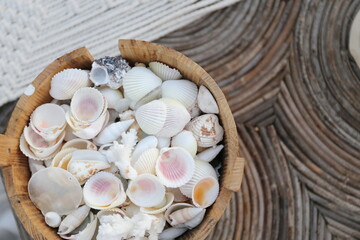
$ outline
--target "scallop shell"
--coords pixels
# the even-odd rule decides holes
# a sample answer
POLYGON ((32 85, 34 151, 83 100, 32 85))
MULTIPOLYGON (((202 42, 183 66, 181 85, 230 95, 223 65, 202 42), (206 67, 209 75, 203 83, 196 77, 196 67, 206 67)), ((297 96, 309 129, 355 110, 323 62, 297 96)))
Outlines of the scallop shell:
POLYGON ((118 89, 106 88, 99 88, 98 90, 102 93, 106 100, 108 104, 108 108, 113 109, 120 113, 124 111, 129 109, 129 105, 130 103, 129 99, 124 98, 122 93, 118 89))
POLYGON ((55 228, 59 226, 61 222, 61 217, 58 213, 54 212, 49 212, 45 214, 45 221, 47 225, 53 228, 55 228))
POLYGON ((195 170, 194 174, 190 180, 187 183, 180 187, 180 191, 186 196, 190 198, 192 197, 192 193, 194 185, 201 179, 208 176, 213 176, 211 177, 217 178, 217 175, 215 169, 207 162, 206 162, 199 160, 195 160, 195 170))
POLYGON ((134 118, 130 120, 122 121, 110 124, 96 136, 93 140, 95 144, 100 146, 101 145, 112 142, 116 140, 121 137, 121 134, 125 132, 131 125, 134 121, 134 118))
POLYGON ((171 68, 165 64, 164 64, 160 62, 150 62, 149 65, 150 70, 153 72, 163 80, 173 80, 180 79, 182 76, 178 70, 174 68, 171 68))
POLYGON ((79 231, 77 234, 61 234, 60 237, 64 239, 79 240, 85 240, 92 239, 95 233, 97 226, 97 217, 91 211, 88 216, 82 224, 76 230, 76 232, 79 231), (87 223, 86 225, 84 224, 87 223), (84 226, 83 228, 81 227, 84 226))
POLYGON ((223 149, 224 145, 217 145, 200 152, 202 153, 197 154, 197 159, 207 162, 211 162, 220 152, 223 149))
POLYGON ((170 193, 166 193, 165 195, 165 199, 164 204, 159 205, 161 206, 151 207, 141 207, 140 211, 146 214, 159 214, 165 212, 168 207, 173 203, 174 199, 174 194, 170 193))
POLYGON ((90 207, 94 209, 104 209, 113 208, 120 205, 126 201, 126 195, 124 191, 122 182, 117 177, 110 173, 104 172, 99 172, 92 176, 85 184, 83 190, 83 195, 85 203, 90 207))
POLYGON ((49 167, 41 170, 35 173, 30 179, 28 185, 28 190, 31 201, 43 212, 55 212, 60 215, 64 215, 68 214, 74 210, 78 207, 82 200, 82 190, 80 184, 72 174, 60 168, 49 167))
POLYGON ((158 178, 153 175, 149 174, 143 174, 138 176, 133 180, 130 183, 127 190, 127 195, 134 204, 141 207, 153 207, 161 204, 164 199, 165 195, 165 187, 161 183, 158 178))
POLYGON ((201 85, 199 89, 199 92, 197 97, 197 101, 198 105, 202 112, 207 113, 212 113, 217 114, 219 113, 219 109, 216 101, 211 93, 205 86, 201 85))
POLYGON ((58 234, 62 235, 64 234, 68 234, 78 227, 84 221, 88 215, 90 211, 90 207, 86 206, 88 205, 84 205, 78 208, 73 211, 62 220, 58 230, 58 234))
POLYGON ((150 148, 143 152, 135 163, 134 166, 135 170, 137 171, 138 175, 146 173, 149 173, 155 175, 156 172, 155 169, 156 162, 159 155, 159 150, 156 148, 150 148))
POLYGON ((185 233, 188 229, 189 228, 179 228, 171 227, 166 229, 162 232, 159 235, 159 240, 165 240, 174 239, 180 236, 185 233))
POLYGON ((33 130, 47 141, 52 141, 56 139, 64 130, 66 125, 65 112, 62 107, 58 105, 49 103, 38 106, 31 115, 30 120, 30 125, 33 130))
POLYGON ((144 105, 143 105, 136 110, 135 115, 136 120, 143 131, 148 134, 155 134, 162 130, 163 127, 165 123, 167 116, 167 107, 165 103, 159 100, 155 100, 151 102, 144 105))
POLYGON ((87 140, 83 139, 74 139, 67 142, 63 145, 62 149, 71 148, 93 150, 97 150, 97 147, 91 142, 87 140))
POLYGON ((188 80, 168 80, 163 83, 161 87, 162 89, 162 97, 165 98, 172 98, 177 100, 182 103, 185 107, 186 109, 190 109, 195 104, 197 96, 198 90, 197 85, 194 83, 188 80))
POLYGON ((197 141, 199 147, 210 147, 214 146, 222 140, 223 138, 224 131, 222 127, 219 123, 218 117, 216 115, 212 114, 205 114, 195 118, 187 125, 186 129, 190 131, 194 134, 194 136, 197 141))
POLYGON ((129 71, 128 71, 124 77, 123 85, 125 94, 126 96, 135 101, 138 101, 157 87, 161 85, 162 84, 162 80, 158 77, 150 70, 146 68, 142 67, 134 67, 129 71))
POLYGON ((142 153, 151 148, 156 148, 158 143, 158 139, 156 137, 152 136, 148 136, 139 141, 138 143, 135 147, 133 152, 132 155, 132 162, 135 163, 142 154, 142 153))
POLYGON ((71 99, 76 91, 81 88, 86 87, 88 87, 92 84, 89 80, 89 76, 88 71, 84 70, 76 69, 65 69, 54 76, 51 81, 51 85, 50 94, 54 99, 63 100, 71 99))
POLYGON ((170 187, 174 188, 182 186, 190 180, 194 173, 195 168, 195 164, 194 160, 190 154, 185 150, 178 147, 172 148, 165 148, 161 150, 160 155, 157 161, 156 166, 156 173, 160 180, 166 187, 170 187))
POLYGON ((110 165, 107 161, 105 156, 98 152, 93 150, 77 150, 72 152, 72 156, 70 161, 67 166, 67 170, 75 176, 79 182, 81 184, 85 183, 86 180, 98 172, 102 170, 106 169, 110 167, 110 165))
POLYGON ((157 137, 158 141, 157 148, 162 149, 160 148, 170 147, 171 138, 169 137, 157 137))
POLYGON ((194 185, 192 193, 192 200, 195 206, 203 208, 206 208, 210 206, 214 203, 218 196, 219 192, 219 183, 217 178, 210 176, 201 179, 194 185))
POLYGON ((172 138, 171 145, 171 147, 181 147, 188 151, 191 155, 193 157, 195 157, 197 150, 197 143, 195 137, 194 137, 192 132, 185 130, 184 130, 172 138))
POLYGON ((168 98, 163 98, 159 100, 163 102, 164 102, 166 106, 166 119, 164 124, 162 128, 159 132, 156 133, 156 136, 161 137, 172 137, 182 131, 191 118, 190 115, 184 106, 178 101, 174 99, 168 98))

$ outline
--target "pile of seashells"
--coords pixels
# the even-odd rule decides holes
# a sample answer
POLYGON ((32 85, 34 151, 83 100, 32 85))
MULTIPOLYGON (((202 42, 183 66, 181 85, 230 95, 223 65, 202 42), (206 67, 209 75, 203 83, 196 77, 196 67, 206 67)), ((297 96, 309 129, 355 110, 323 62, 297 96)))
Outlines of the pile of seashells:
POLYGON ((29 159, 29 164, 32 175, 28 185, 29 197, 45 217, 45 222, 51 227, 56 228, 60 238, 84 240, 95 239, 101 240, 122 239, 173 239, 202 223, 207 208, 214 203, 219 193, 218 173, 210 163, 225 146, 219 144, 223 139, 224 132, 217 115, 219 111, 216 101, 208 89, 203 86, 198 87, 193 81, 183 80, 179 71, 159 62, 151 62, 148 67, 140 63, 131 68, 127 61, 120 57, 106 57, 94 61, 91 71, 76 69, 66 69, 56 74, 51 81, 50 94, 55 100, 37 107, 31 115, 29 126, 25 127, 20 140, 20 149, 29 159))

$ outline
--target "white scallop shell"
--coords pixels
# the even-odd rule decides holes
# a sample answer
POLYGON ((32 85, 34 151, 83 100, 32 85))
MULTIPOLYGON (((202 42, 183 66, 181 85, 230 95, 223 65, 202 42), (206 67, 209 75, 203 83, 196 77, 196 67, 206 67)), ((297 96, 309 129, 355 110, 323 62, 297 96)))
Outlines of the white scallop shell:
POLYGON ((201 85, 199 89, 199 92, 197 97, 197 101, 198 105, 202 112, 207 113, 212 113, 217 114, 219 113, 219 109, 216 101, 211 93, 205 86, 201 85))
POLYGON ((219 184, 218 179, 212 176, 208 176, 201 179, 194 185, 192 193, 192 200, 195 206, 203 208, 206 208, 210 206, 214 203, 217 198, 219 194, 219 184))
POLYGON ((153 72, 163 80, 173 80, 180 79, 182 76, 178 70, 174 68, 171 68, 165 64, 164 64, 160 62, 150 62, 149 65, 150 70, 153 72))
POLYGON ((47 212, 45 215, 45 221, 47 225, 53 228, 55 228, 59 226, 61 222, 61 217, 58 213, 54 212, 47 212))
POLYGON ((211 162, 220 152, 223 149, 224 145, 220 145, 222 144, 218 145, 217 145, 210 148, 206 149, 200 153, 196 155, 197 159, 207 162, 211 162))
POLYGON ((82 139, 76 138, 78 139, 74 139, 67 142, 63 145, 62 149, 71 148, 93 150, 97 150, 97 148, 94 143, 91 142, 87 140, 83 139, 82 139))
POLYGON ((159 100, 155 100, 151 102, 144 105, 143 105, 136 110, 135 115, 136 120, 143 131, 148 134, 155 134, 159 132, 163 127, 164 126, 167 115, 167 108, 166 104, 162 101, 159 100))
POLYGON ((131 99, 135 101, 138 101, 143 98, 143 97, 154 89, 162 84, 162 80, 158 77, 150 70, 146 68, 142 67, 134 67, 126 73, 124 77, 123 84, 125 95, 131 99))
POLYGON ((85 220, 88 215, 90 211, 90 207, 86 205, 84 205, 78 208, 73 211, 62 220, 58 230, 58 234, 62 235, 64 234, 68 234, 78 227, 85 220))
POLYGON ((98 172, 89 179, 85 184, 83 190, 83 195, 85 203, 90 207, 94 209, 104 209, 113 208, 120 205, 125 202, 126 198, 126 194, 125 194, 121 180, 112 174, 107 172, 98 172))
POLYGON ((168 207, 173 203, 174 199, 174 194, 170 193, 166 193, 165 195, 164 204, 159 205, 161 206, 151 207, 142 207, 141 206, 140 211, 146 214, 159 214, 165 212, 168 207))
POLYGON ((205 114, 195 118, 187 125, 186 129, 190 131, 194 134, 194 136, 197 141, 199 147, 210 147, 214 146, 222 140, 223 138, 224 131, 222 127, 219 123, 218 117, 216 115, 212 114, 205 114))
POLYGON ((191 155, 193 157, 195 157, 197 150, 197 143, 195 137, 194 137, 192 132, 185 130, 184 130, 172 138, 171 143, 171 147, 181 147, 188 151, 191 155))
POLYGON ((201 179, 208 176, 213 176, 211 177, 217 178, 217 175, 215 169, 207 162, 206 162, 199 160, 195 160, 195 169, 194 174, 190 180, 187 183, 180 187, 180 191, 186 196, 190 198, 192 197, 192 193, 194 185, 201 179))
POLYGON ((129 109, 129 105, 130 103, 129 99, 124 98, 122 93, 118 89, 106 88, 99 88, 98 90, 102 93, 106 100, 108 104, 108 108, 113 109, 120 113, 124 111, 129 109))
POLYGON ((198 90, 197 85, 194 83, 188 80, 168 80, 163 83, 161 87, 162 89, 162 97, 165 98, 172 98, 177 100, 184 105, 186 109, 190 109, 195 104, 197 96, 198 90))
POLYGON ((132 162, 135 163, 142 154, 142 153, 151 148, 153 148, 157 147, 158 141, 158 140, 156 137, 152 136, 148 136, 139 141, 138 143, 135 147, 132 154, 132 162))
POLYGON ((51 167, 45 168, 35 173, 30 179, 28 185, 28 190, 31 201, 35 204, 35 206, 45 213, 50 212, 55 212, 60 215, 64 215, 68 214, 77 208, 81 202, 82 198, 82 190, 80 184, 72 174, 60 168, 51 167))
POLYGON ((165 195, 165 188, 158 178, 153 175, 149 174, 144 174, 137 176, 134 180, 130 181, 130 183, 126 192, 131 201, 138 206, 143 207, 153 207, 161 204, 164 199, 165 195))
POLYGON ((170 147, 171 138, 169 137, 157 137, 158 141, 157 148, 159 149, 167 147, 170 147))
POLYGON ((107 162, 106 157, 97 151, 91 150, 77 150, 72 152, 72 156, 67 166, 67 170, 75 176, 79 182, 81 184, 85 183, 86 180, 98 172, 105 169, 109 168, 110 164, 107 162))
POLYGON ((80 227, 86 223, 87 223, 83 229, 79 232, 75 234, 70 235, 68 234, 61 234, 60 237, 64 239, 77 240, 85 240, 92 239, 94 235, 97 228, 97 217, 91 211, 88 216, 85 220, 80 227))
POLYGON ((174 136, 183 130, 186 125, 190 120, 191 119, 190 115, 184 106, 178 101, 174 99, 168 98, 163 98, 159 100, 163 102, 164 102, 166 106, 166 119, 164 124, 162 128, 159 132, 156 133, 156 136, 161 137, 170 137, 174 136))
POLYGON ((155 175, 156 172, 155 169, 156 162, 159 155, 159 150, 156 148, 150 148, 143 152, 138 159, 134 164, 134 169, 137 171, 138 175, 146 173, 149 173, 155 175))
POLYGON ((156 173, 161 182, 167 187, 170 187, 174 188, 182 186, 190 180, 194 173, 195 167, 195 163, 192 157, 187 151, 182 148, 176 147, 171 148, 165 148, 161 150, 160 155, 157 161, 156 166, 156 173))
POLYGON ((81 88, 86 87, 88 87, 92 84, 89 80, 89 76, 88 71, 84 70, 76 69, 65 69, 54 76, 51 81, 51 85, 50 94, 54 99, 63 100, 71 99, 76 91, 81 88))
POLYGON ((62 107, 58 105, 49 103, 38 106, 31 115, 30 120, 30 125, 35 132, 41 136, 47 141, 52 141, 56 139, 64 130, 66 125, 65 112, 62 107))
POLYGON ((121 135, 123 133, 133 124, 134 120, 135 119, 131 119, 131 120, 122 121, 113 123, 104 128, 93 140, 94 143, 99 146, 108 143, 112 142, 118 139, 121 135))

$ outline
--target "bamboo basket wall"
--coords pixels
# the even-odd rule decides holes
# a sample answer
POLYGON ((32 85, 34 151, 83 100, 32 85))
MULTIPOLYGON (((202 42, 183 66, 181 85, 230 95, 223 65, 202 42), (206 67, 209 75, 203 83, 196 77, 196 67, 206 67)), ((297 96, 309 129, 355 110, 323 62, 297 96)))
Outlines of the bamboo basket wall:
MULTIPOLYGON (((27 189, 28 181, 31 175, 29 170, 27 158, 22 154, 19 148, 19 139, 24 128, 28 123, 30 115, 37 106, 51 101, 52 99, 49 93, 51 78, 60 71, 67 68, 73 68, 90 69, 94 59, 86 48, 80 48, 57 59, 41 72, 32 84, 36 90, 31 96, 22 95, 13 112, 4 136, 0 134, 0 167, 3 175, 5 187, 12 206, 18 218, 28 233, 35 239, 60 239, 55 230, 45 224, 43 215, 33 204, 29 198, 27 189)), ((119 40, 119 48, 122 56, 131 62, 141 62, 160 61, 180 70, 184 77, 191 80, 199 85, 205 85, 212 93, 217 101, 220 111, 220 119, 224 128, 224 149, 222 174, 220 180, 220 194, 213 206, 209 208, 203 221, 199 226, 183 235, 180 239, 205 239, 222 215, 231 198, 232 192, 239 190, 243 176, 244 164, 244 159, 239 151, 237 131, 233 116, 225 97, 216 83, 206 71, 186 56, 172 49, 156 44, 142 41, 130 40, 119 40)))

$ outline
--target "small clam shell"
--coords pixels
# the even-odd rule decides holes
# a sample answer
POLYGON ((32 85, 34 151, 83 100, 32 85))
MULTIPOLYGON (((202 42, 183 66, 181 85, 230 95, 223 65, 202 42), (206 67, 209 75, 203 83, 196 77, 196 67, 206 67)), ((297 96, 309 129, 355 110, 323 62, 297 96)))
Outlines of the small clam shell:
POLYGON ((59 236, 64 239, 77 240, 87 240, 92 239, 95 233, 97 226, 97 217, 91 212, 90 212, 87 218, 89 222, 84 226, 86 227, 80 230, 81 226, 84 225, 85 221, 88 221, 85 219, 84 223, 81 224, 77 230, 79 230, 81 231, 76 234, 63 234, 59 236))
POLYGON ((218 196, 219 192, 219 184, 218 179, 211 176, 207 177, 205 177, 201 179, 194 185, 192 193, 192 200, 195 206, 203 208, 206 208, 212 205, 215 201, 218 196))
POLYGON ((174 68, 171 68, 165 64, 164 64, 160 62, 150 62, 149 65, 150 70, 163 80, 173 80, 180 79, 182 76, 178 70, 174 68))
POLYGON ((156 166, 156 173, 160 180, 166 187, 170 187, 174 188, 182 186, 190 180, 194 173, 195 167, 195 163, 192 157, 187 151, 182 148, 175 147, 173 148, 165 148, 161 150, 160 155, 157 161, 156 166))
POLYGON ((185 233, 188 229, 189 228, 179 228, 171 227, 166 229, 162 232, 159 235, 159 240, 165 240, 174 239, 180 236, 185 233))
POLYGON ((49 167, 41 170, 35 173, 30 179, 28 185, 28 190, 30 198, 37 208, 46 213, 51 211, 59 214, 60 215, 64 215, 68 214, 74 210, 78 207, 82 200, 82 190, 80 184, 72 174, 60 168, 49 167))
POLYGON ((161 206, 151 207, 141 207, 140 211, 146 214, 159 214, 165 212, 168 207, 173 203, 174 199, 174 195, 171 193, 166 193, 165 196, 165 203, 160 205, 161 206))
POLYGON ((138 175, 146 173, 149 173, 155 175, 156 172, 155 169, 156 162, 159 155, 159 150, 156 148, 150 148, 143 152, 135 163, 134 166, 135 170, 137 171, 138 175))
POLYGON ((64 234, 68 234, 78 227, 85 219, 88 215, 90 211, 90 207, 84 205, 80 207, 73 211, 62 220, 58 230, 58 234, 62 235, 64 234))
POLYGON ((93 150, 97 150, 97 147, 91 142, 87 140, 83 139, 74 139, 67 142, 63 145, 62 149, 71 148, 93 150))
POLYGON ((167 116, 167 107, 165 103, 159 100, 155 100, 153 101, 148 103, 138 108, 135 113, 135 117, 141 129, 146 133, 150 135, 155 134, 162 130, 166 120, 167 116))
POLYGON ((187 125, 186 129, 190 131, 194 134, 194 136, 197 141, 199 147, 211 147, 215 145, 220 142, 223 138, 224 131, 222 127, 219 123, 218 117, 216 115, 212 114, 205 114, 195 118, 187 125))
POLYGON ((172 138, 171 145, 173 147, 181 147, 188 151, 192 156, 193 158, 196 154, 197 150, 197 143, 195 137, 194 137, 192 132, 185 130, 184 130, 172 138))
MULTIPOLYGON (((186 226, 186 223, 192 220, 198 216, 199 214, 200 216, 204 214, 206 210, 202 208, 192 207, 187 207, 172 212, 172 213, 168 215, 169 223, 171 226, 182 227, 186 226)), ((198 224, 203 220, 201 218, 201 220, 198 224)))
POLYGON ((185 202, 189 200, 189 198, 182 194, 182 193, 179 188, 166 188, 167 192, 170 192, 174 194, 174 202, 178 203, 183 202, 185 202))
POLYGON ((45 168, 44 163, 43 161, 35 160, 31 158, 28 159, 29 163, 29 167, 32 174, 33 174, 40 170, 45 168))
POLYGON ((169 137, 157 137, 158 141, 157 148, 159 149, 163 148, 170 147, 171 138, 169 137))
POLYGON ((98 135, 98 136, 93 139, 94 143, 99 146, 105 144, 112 142, 118 139, 118 138, 122 136, 120 135, 124 132, 133 124, 134 120, 135 119, 131 119, 131 120, 122 121, 113 123, 104 128, 98 135))
POLYGON ((156 137, 152 136, 148 136, 139 141, 134 150, 132 154, 132 162, 135 163, 142 154, 142 153, 151 148, 153 148, 157 147, 158 141, 158 140, 156 137))
POLYGON ((33 130, 47 141, 53 141, 62 133, 65 128, 66 122, 65 116, 65 112, 62 107, 58 105, 49 103, 38 106, 31 115, 30 120, 30 125, 33 130))
POLYGON ((215 169, 207 162, 206 162, 199 160, 195 160, 195 170, 193 175, 191 179, 182 186, 180 187, 180 191, 186 196, 190 198, 192 197, 192 194, 194 186, 199 180, 205 177, 210 176, 217 178, 217 175, 215 169))
POLYGON ((49 212, 45 214, 45 221, 47 225, 53 228, 55 228, 59 226, 61 222, 61 217, 58 213, 54 212, 49 212))
POLYGON ((224 145, 216 145, 216 146, 209 148, 196 155, 197 159, 207 162, 211 162, 220 152, 223 149, 224 145))
POLYGON ((108 108, 113 109, 114 109, 119 113, 120 113, 129 109, 129 105, 130 103, 129 99, 124 98, 122 93, 118 89, 106 88, 102 88, 98 89, 103 95, 105 97, 108 104, 108 108))
POLYGON ((125 94, 128 97, 133 100, 138 101, 143 98, 143 97, 154 89, 162 84, 162 80, 158 77, 150 70, 146 68, 142 67, 133 67, 132 69, 128 71, 124 77, 123 85, 125 94))
POLYGON ((161 183, 158 178, 153 175, 149 174, 143 174, 138 176, 133 180, 130 183, 127 190, 127 194, 131 201, 138 206, 143 207, 153 207, 161 204, 164 199, 165 195, 165 187, 161 183))
POLYGON ((105 169, 109 168, 110 164, 107 162, 106 157, 97 151, 91 150, 77 150, 72 152, 72 156, 70 161, 67 166, 67 170, 75 176, 79 182, 81 184, 85 183, 86 180, 98 172, 105 169))
POLYGON ((112 174, 107 172, 99 172, 92 176, 85 184, 83 190, 83 195, 85 203, 90 207, 94 209, 104 209, 113 208, 120 205, 125 202, 126 198, 126 194, 125 194, 121 180, 112 174))
POLYGON ((88 71, 84 70, 76 69, 65 69, 54 76, 51 81, 51 85, 50 94, 54 99, 63 100, 71 99, 76 91, 81 88, 86 87, 88 87, 92 84, 89 80, 89 76, 88 71))
POLYGON ((211 93, 205 86, 201 85, 199 89, 199 92, 197 97, 197 101, 198 105, 202 112, 207 113, 212 113, 217 114, 219 113, 219 109, 217 104, 216 101, 211 93))
POLYGON ((173 98, 177 100, 182 103, 185 107, 186 109, 190 109, 195 104, 197 96, 198 90, 196 84, 188 80, 168 80, 163 83, 161 87, 162 89, 162 97, 165 98, 173 98))
POLYGON ((156 136, 161 137, 172 137, 182 131, 191 118, 190 115, 184 106, 178 101, 174 99, 168 98, 162 98, 160 101, 164 102, 166 106, 166 119, 162 128, 159 132, 156 133, 156 136))

